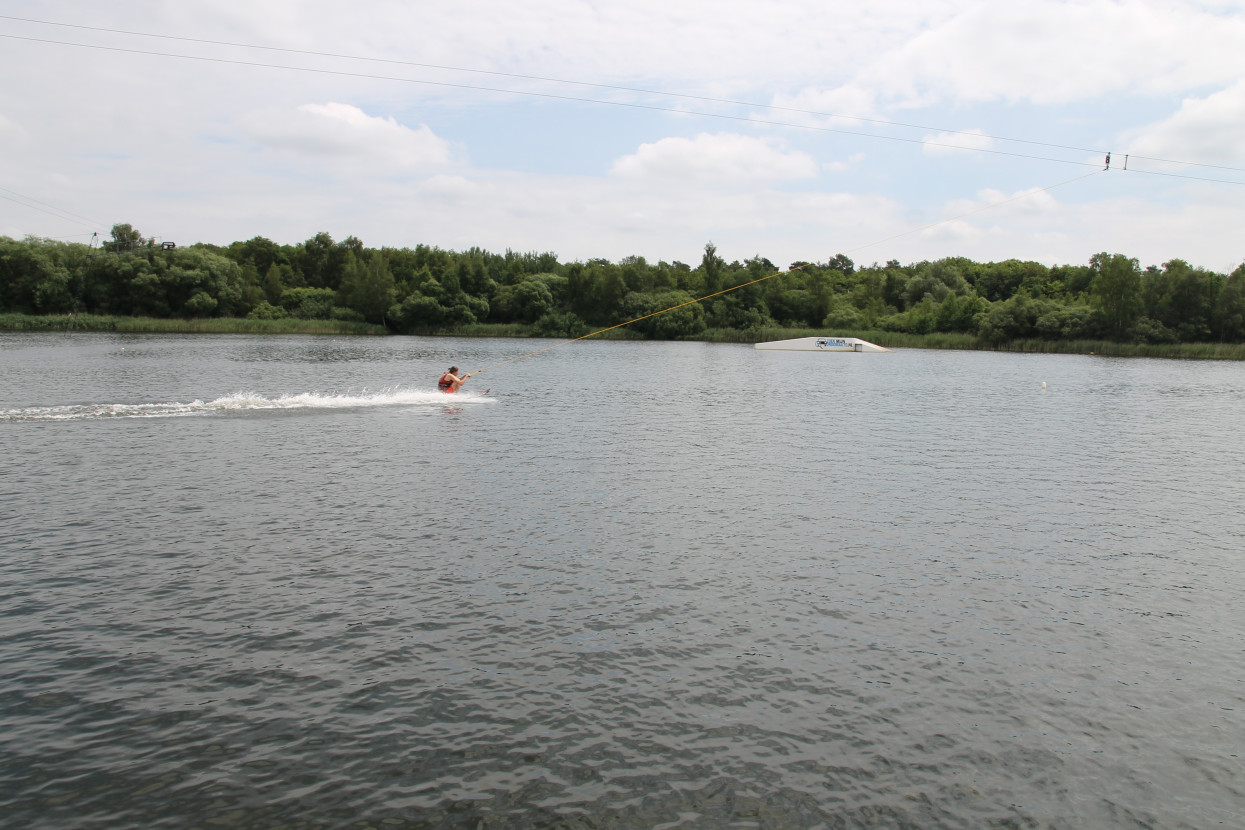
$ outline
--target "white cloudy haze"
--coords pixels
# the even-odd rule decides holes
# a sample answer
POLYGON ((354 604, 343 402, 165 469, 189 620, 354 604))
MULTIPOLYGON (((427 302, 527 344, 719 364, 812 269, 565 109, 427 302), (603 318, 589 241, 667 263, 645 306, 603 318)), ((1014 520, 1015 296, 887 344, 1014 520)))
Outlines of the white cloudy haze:
POLYGON ((322 231, 371 245, 555 252, 563 260, 633 256, 696 263, 708 240, 728 259, 825 260, 843 251, 860 263, 959 256, 1081 264, 1097 251, 1125 253, 1153 265, 1176 257, 1224 272, 1245 257, 1245 11, 1240 2, 1129 0, 970 2, 966 0, 583 2, 568 0, 328 3, 321 0, 44 2, 0 1, 0 234, 85 240, 121 221, 167 241, 225 243, 257 236, 294 244, 322 231))

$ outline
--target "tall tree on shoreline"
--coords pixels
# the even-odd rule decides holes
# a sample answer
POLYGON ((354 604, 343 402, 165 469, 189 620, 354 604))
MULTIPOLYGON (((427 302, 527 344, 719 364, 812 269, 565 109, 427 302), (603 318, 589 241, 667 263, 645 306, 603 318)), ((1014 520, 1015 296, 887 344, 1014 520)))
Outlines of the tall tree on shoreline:
POLYGON ((1122 339, 1127 335, 1137 321, 1143 307, 1141 272, 1137 258, 1129 258, 1122 254, 1109 255, 1104 252, 1091 257, 1091 266, 1096 272, 1091 285, 1091 301, 1094 308, 1102 317, 1106 333, 1113 338, 1122 339))

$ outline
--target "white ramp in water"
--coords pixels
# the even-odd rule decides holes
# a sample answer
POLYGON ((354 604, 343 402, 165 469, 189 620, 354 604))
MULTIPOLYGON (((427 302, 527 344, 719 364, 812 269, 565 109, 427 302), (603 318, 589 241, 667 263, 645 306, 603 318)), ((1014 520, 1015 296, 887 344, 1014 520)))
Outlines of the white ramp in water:
POLYGON ((785 340, 756 343, 754 349, 775 350, 856 352, 872 352, 876 353, 891 352, 891 350, 857 338, 847 337, 807 337, 785 340))

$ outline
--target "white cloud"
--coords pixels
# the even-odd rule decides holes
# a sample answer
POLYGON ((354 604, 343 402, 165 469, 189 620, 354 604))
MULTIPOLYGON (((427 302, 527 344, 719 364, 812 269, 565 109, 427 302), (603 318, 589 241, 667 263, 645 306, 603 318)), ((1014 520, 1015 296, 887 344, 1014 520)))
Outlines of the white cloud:
POLYGON ((420 197, 432 202, 456 206, 467 205, 480 198, 482 186, 461 175, 434 175, 418 185, 417 192, 420 197))
POLYGON ((1245 161, 1245 79, 1203 98, 1188 98, 1183 101, 1178 111, 1169 118, 1141 129, 1129 145, 1127 152, 1133 155, 1198 161, 1204 163, 1239 164, 1245 161))
POLYGON ((693 138, 669 137, 641 145, 635 153, 616 160, 611 171, 615 176, 637 179, 653 179, 665 181, 689 181, 726 186, 797 180, 816 177, 818 164, 808 154, 784 149, 781 142, 728 133, 701 134, 693 138))
POLYGON ((979 191, 975 200, 953 200, 948 202, 944 208, 945 216, 956 217, 969 213, 991 211, 998 215, 1008 213, 1013 214, 1055 213, 1062 207, 1053 192, 1039 188, 1029 188, 1009 193, 995 189, 987 188, 979 191))
POLYGON ((854 81, 893 101, 922 106, 937 101, 1026 101, 1046 105, 1099 98, 1126 90, 1155 96, 1197 85, 1227 83, 1245 75, 1245 55, 1238 46, 1245 38, 1245 18, 1238 14, 1219 14, 1181 4, 1160 4, 1144 0, 1092 0, 1080 2, 975 3, 943 21, 916 32, 896 49, 879 55, 854 81))
POLYGON ((9 139, 25 138, 27 133, 20 125, 0 114, 0 138, 9 139))
POLYGON ((868 157, 863 153, 855 153, 848 157, 847 161, 839 160, 833 161, 823 164, 823 169, 832 172, 839 173, 847 171, 864 161, 868 157))
POLYGON ((874 251, 882 259, 894 258, 906 262, 950 256, 964 256, 977 261, 998 261, 1011 258, 1039 261, 1049 265, 1086 263, 1092 254, 1103 251, 1137 257, 1143 265, 1158 264, 1176 257, 1226 273, 1234 268, 1245 256, 1235 239, 1245 218, 1245 205, 1227 198, 1210 203, 1173 205, 1155 203, 1142 198, 1105 196, 1077 202, 1073 199, 1095 193, 1084 187, 1067 190, 1060 199, 1057 192, 1031 190, 1008 193, 983 189, 975 199, 947 201, 927 220, 911 218, 902 224, 912 232, 890 237, 882 244, 866 248, 856 261, 868 261, 874 251))
MULTIPOLYGON (((119 220, 182 244, 264 237, 298 242, 321 230, 370 244, 555 250, 565 258, 642 256, 696 261, 709 238, 730 258, 821 259, 1078 173, 1037 160, 983 153, 971 166, 941 155, 939 133, 967 124, 981 129, 944 142, 989 149, 989 134, 1166 157, 1241 164, 1245 15, 1239 0, 1041 0, 1013 4, 965 0, 875 0, 863 3, 632 0, 628 3, 537 0, 518 6, 494 0, 380 0, 352 7, 321 0, 267 0, 242 6, 197 0, 169 3, 11 0, 15 14, 103 27, 123 18, 142 31, 642 88, 929 126, 900 131, 898 127, 520 78, 78 32, 82 42, 345 72, 337 75, 11 41, 0 52, 0 70, 25 81, 0 87, 0 167, 7 188, 108 225, 119 220), (703 117, 488 92, 463 86, 495 87, 685 109, 901 138, 890 142, 836 133, 739 124, 722 133, 703 117), (372 76, 440 81, 461 86, 403 83, 372 76)), ((868 248, 857 259, 915 260, 950 255, 1081 263, 1097 250, 1121 251, 1150 263, 1178 256, 1212 267, 1241 256, 1239 189, 1111 173, 1046 196, 1040 195, 868 248)), ((75 234, 82 228, 13 201, 0 200, 0 228, 11 234, 75 234)), ((51 29, 7 21, 0 31, 47 38, 51 29)))
POLYGON ((923 146, 923 152, 929 155, 936 156, 954 155, 968 152, 993 148, 994 140, 978 128, 964 131, 948 132, 925 136, 923 146))
POLYGON ((249 125, 252 136, 267 148, 308 156, 365 162, 372 166, 395 167, 404 171, 445 165, 451 162, 450 145, 425 126, 413 129, 398 123, 393 117, 370 116, 355 106, 339 103, 303 104, 292 112, 269 111, 252 118, 249 125))
MULTIPOLYGON (((374 44, 384 44, 396 54, 416 55, 427 62, 591 81, 607 78, 634 86, 653 86, 696 94, 735 94, 742 90, 762 90, 766 97, 814 77, 846 78, 865 56, 903 42, 910 27, 929 20, 962 0, 924 0, 917 10, 911 0, 875 0, 868 4, 828 4, 804 0, 770 0, 764 4, 742 0, 632 0, 626 3, 604 3, 581 0, 530 0, 519 7, 490 0, 430 0, 417 4, 394 2, 372 12, 388 24, 368 34, 374 44)), ((357 16, 355 9, 327 3, 319 14, 357 16)))
POLYGON ((856 128, 870 119, 878 117, 878 104, 875 90, 855 82, 850 82, 833 89, 820 89, 813 87, 806 87, 794 94, 777 93, 774 97, 772 106, 796 112, 782 112, 785 121, 789 116, 812 115, 816 117, 806 119, 809 123, 820 124, 832 128, 856 128), (828 119, 817 116, 837 116, 828 119))

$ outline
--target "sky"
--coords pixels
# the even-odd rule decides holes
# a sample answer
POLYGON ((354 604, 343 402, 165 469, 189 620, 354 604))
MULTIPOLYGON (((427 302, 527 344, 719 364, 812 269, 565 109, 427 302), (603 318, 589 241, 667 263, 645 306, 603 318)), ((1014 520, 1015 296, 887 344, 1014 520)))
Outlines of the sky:
POLYGON ((1095 252, 1122 253, 1153 266, 1176 258, 1226 274, 1245 260, 1245 5, 1217 0, 984 0, 752 0, 403 0, 110 1, 0 1, 0 235, 84 242, 122 222, 159 241, 224 245, 258 236, 293 245, 322 232, 369 246, 555 253, 562 262, 633 257, 698 264, 708 242, 728 261, 764 256, 779 266, 846 255, 861 264, 949 257, 1083 265, 1095 252))

